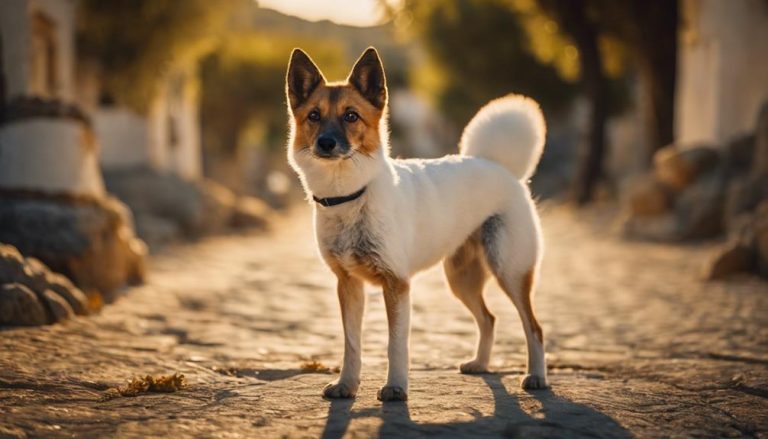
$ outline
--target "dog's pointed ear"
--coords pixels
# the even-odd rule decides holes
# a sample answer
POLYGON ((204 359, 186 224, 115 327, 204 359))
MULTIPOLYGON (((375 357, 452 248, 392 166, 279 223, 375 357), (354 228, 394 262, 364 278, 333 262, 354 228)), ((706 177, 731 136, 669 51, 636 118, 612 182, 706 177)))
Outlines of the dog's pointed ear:
POLYGON ((320 71, 308 55, 300 49, 296 48, 292 52, 288 67, 286 78, 286 92, 290 106, 292 110, 300 106, 312 93, 320 84, 325 82, 325 79, 320 71))
POLYGON ((387 93, 385 73, 377 51, 374 47, 369 47, 361 56, 356 63, 347 79, 365 98, 377 108, 382 109, 385 107, 387 100, 387 93))

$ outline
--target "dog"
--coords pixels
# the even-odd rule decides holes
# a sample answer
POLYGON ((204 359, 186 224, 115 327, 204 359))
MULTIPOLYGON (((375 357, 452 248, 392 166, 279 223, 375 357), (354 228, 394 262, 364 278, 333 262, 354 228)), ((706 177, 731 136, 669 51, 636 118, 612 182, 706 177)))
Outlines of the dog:
POLYGON ((442 261, 449 288, 474 316, 480 333, 475 358, 459 366, 462 374, 487 373, 494 339, 495 317, 484 304, 483 287, 491 274, 519 311, 527 343, 527 372, 520 381, 523 389, 540 389, 548 386, 542 332, 531 305, 543 250, 543 240, 538 215, 527 184, 542 154, 546 129, 542 113, 534 99, 512 95, 496 99, 484 106, 466 126, 459 144, 460 153, 437 159, 394 159, 389 156, 387 114, 388 94, 384 69, 377 51, 372 47, 365 50, 344 82, 328 82, 310 57, 299 48, 292 51, 286 77, 286 96, 290 123, 288 160, 299 176, 308 198, 314 201, 314 224, 317 244, 323 260, 336 276, 344 333, 343 365, 338 379, 323 388, 325 398, 354 398, 361 382, 361 334, 365 300, 363 288, 364 281, 382 287, 388 321, 388 367, 386 384, 376 394, 380 401, 408 400, 410 309, 409 280, 416 273, 442 261))

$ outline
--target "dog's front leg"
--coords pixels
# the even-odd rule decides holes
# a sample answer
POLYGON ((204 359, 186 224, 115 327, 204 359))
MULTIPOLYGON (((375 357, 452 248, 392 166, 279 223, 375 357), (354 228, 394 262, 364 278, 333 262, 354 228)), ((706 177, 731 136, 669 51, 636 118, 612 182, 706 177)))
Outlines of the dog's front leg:
POLYGON ((340 303, 345 340, 343 362, 339 379, 327 385, 324 390, 324 396, 330 398, 353 398, 356 394, 360 383, 361 363, 361 335, 365 301, 362 281, 352 277, 345 273, 337 274, 338 278, 337 292, 340 303))
POLYGON ((386 385, 379 390, 377 397, 382 401, 407 401, 409 360, 410 310, 409 284, 405 281, 396 279, 385 282, 383 292, 388 320, 389 333, 388 346, 388 372, 386 385))

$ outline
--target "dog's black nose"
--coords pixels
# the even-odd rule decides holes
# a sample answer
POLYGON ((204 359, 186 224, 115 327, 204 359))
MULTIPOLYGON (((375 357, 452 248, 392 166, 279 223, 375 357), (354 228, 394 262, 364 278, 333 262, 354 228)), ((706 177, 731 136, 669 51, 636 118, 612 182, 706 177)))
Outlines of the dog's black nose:
POLYGON ((319 151, 323 153, 329 153, 333 150, 336 145, 336 140, 332 137, 326 136, 322 136, 317 139, 317 146, 319 151))

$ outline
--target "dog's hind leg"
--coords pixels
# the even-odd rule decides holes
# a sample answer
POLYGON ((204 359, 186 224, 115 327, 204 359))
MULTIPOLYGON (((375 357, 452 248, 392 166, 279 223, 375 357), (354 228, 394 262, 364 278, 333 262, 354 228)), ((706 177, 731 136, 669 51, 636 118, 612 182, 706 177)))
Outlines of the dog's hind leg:
POLYGON ((338 279, 337 292, 340 303, 344 333, 344 347, 343 364, 339 379, 327 385, 322 393, 328 398, 351 398, 355 396, 360 383, 361 365, 361 336, 365 299, 362 281, 350 276, 346 273, 337 273, 338 279))
POLYGON ((486 307, 483 296, 483 289, 488 276, 483 260, 482 247, 477 237, 471 237, 452 255, 445 259, 443 263, 447 281, 453 293, 471 312, 478 326, 479 336, 476 355, 474 359, 460 365, 460 371, 466 374, 487 372, 494 338, 494 326, 495 318, 486 307))
POLYGON ((548 387, 546 369, 543 333, 534 313, 532 304, 541 240, 535 217, 527 217, 517 214, 513 220, 506 216, 495 216, 486 221, 482 229, 482 240, 489 266, 503 291, 508 295, 517 309, 524 329, 527 347, 527 374, 521 379, 521 386, 525 389, 538 389, 548 387), (527 218, 533 221, 528 226, 524 227, 527 218))

